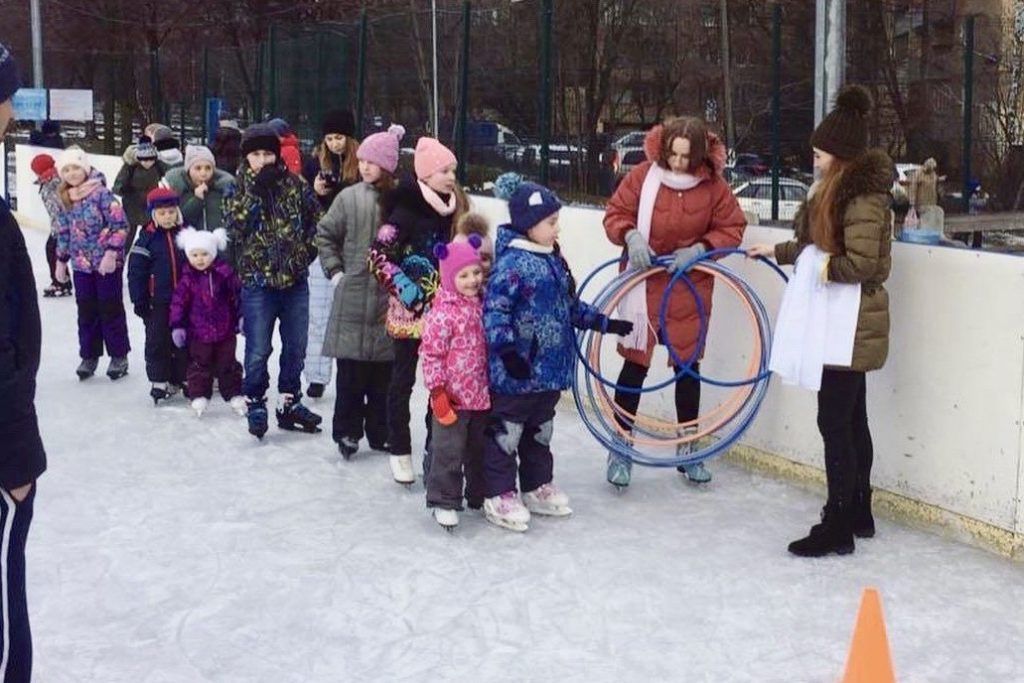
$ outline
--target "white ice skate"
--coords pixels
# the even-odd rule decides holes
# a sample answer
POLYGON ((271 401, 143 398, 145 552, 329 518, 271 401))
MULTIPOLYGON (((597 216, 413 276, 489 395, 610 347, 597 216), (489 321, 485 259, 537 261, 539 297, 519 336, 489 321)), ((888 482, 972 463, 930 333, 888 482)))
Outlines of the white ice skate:
POLYGON ((485 499, 483 508, 486 519, 496 525, 514 531, 523 532, 527 530, 530 519, 530 511, 524 506, 517 492, 509 491, 497 496, 485 499))
POLYGON ((415 473, 413 467, 411 455, 398 455, 400 456, 391 455, 389 458, 389 463, 392 475, 395 481, 408 487, 416 481, 415 473))
POLYGON ((201 417, 207 408, 209 403, 209 400, 203 397, 199 397, 191 400, 191 407, 196 414, 197 417, 201 417))
POLYGON ((433 516, 436 522, 447 531, 451 532, 459 525, 459 516, 457 511, 439 508, 433 508, 433 516))
POLYGON ((572 514, 572 510, 569 506, 569 497, 552 483, 547 483, 534 490, 523 494, 522 500, 529 512, 540 515, 553 516, 568 516, 572 514))
POLYGON ((241 395, 238 395, 231 398, 229 402, 230 407, 241 417, 245 417, 247 413, 247 403, 245 397, 241 395))

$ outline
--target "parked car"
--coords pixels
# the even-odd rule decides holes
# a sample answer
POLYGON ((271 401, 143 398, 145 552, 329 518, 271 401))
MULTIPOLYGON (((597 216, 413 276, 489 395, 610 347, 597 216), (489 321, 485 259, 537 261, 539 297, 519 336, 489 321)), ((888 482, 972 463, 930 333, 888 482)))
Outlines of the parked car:
POLYGON ((615 165, 616 171, 616 176, 619 178, 625 177, 634 167, 646 161, 646 154, 644 148, 642 147, 624 147, 619 151, 617 160, 615 165))
POLYGON ((745 171, 738 169, 733 166, 726 166, 723 170, 723 176, 732 188, 734 188, 743 183, 748 182, 751 178, 750 174, 745 171))
POLYGON ((618 152, 621 159, 624 150, 638 147, 643 148, 646 131, 630 131, 617 138, 610 146, 618 152))
POLYGON ((770 169, 770 164, 758 154, 748 153, 741 153, 736 155, 735 161, 732 165, 735 169, 743 171, 752 176, 761 176, 766 174, 770 169))
MULTIPOLYGON (((741 184, 734 189, 734 193, 743 211, 757 215, 760 221, 772 221, 772 183, 770 178, 755 178, 747 182, 741 184)), ((794 219, 797 210, 806 197, 809 187, 805 184, 789 178, 779 178, 779 220, 790 221, 794 219)))

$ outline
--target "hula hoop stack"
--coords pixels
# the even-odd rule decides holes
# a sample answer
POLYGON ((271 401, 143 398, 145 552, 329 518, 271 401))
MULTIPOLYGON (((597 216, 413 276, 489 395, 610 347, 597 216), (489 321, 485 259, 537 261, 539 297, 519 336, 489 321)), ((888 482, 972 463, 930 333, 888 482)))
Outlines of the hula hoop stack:
MULTIPOLYGON (((741 276, 718 260, 728 255, 745 253, 738 249, 720 249, 707 252, 677 271, 671 278, 662 298, 659 310, 660 330, 668 330, 666 319, 670 298, 675 295, 694 296, 700 319, 698 343, 691 358, 680 358, 665 334, 661 340, 678 372, 665 381, 643 388, 621 387, 603 376, 600 359, 603 336, 600 332, 585 330, 577 333, 577 361, 585 372, 574 372, 573 395, 582 420, 588 429, 603 446, 639 464, 656 467, 673 467, 698 463, 722 453, 738 440, 753 421, 768 389, 770 374, 771 321, 761 299, 741 276), (694 284, 687 273, 691 265, 693 271, 710 274, 737 296, 747 313, 753 333, 754 347, 745 377, 738 380, 722 380, 702 375, 691 368, 701 357, 708 330, 708 316, 694 284), (670 422, 638 412, 634 415, 616 405, 609 392, 649 393, 671 386, 685 374, 714 386, 734 388, 728 398, 711 411, 690 422, 670 422), (712 435, 716 437, 707 445, 684 456, 653 456, 640 448, 669 447, 698 442, 712 435), (617 418, 633 424, 631 431, 622 426, 617 418)), ((598 292, 592 303, 604 314, 612 315, 621 299, 634 287, 643 286, 651 276, 666 271, 672 256, 654 258, 651 268, 644 271, 628 269, 620 273, 598 292)), ((601 265, 581 283, 578 294, 582 299, 586 289, 599 274, 622 263, 616 258, 601 265)), ((758 259, 786 280, 786 274, 770 260, 758 259)))

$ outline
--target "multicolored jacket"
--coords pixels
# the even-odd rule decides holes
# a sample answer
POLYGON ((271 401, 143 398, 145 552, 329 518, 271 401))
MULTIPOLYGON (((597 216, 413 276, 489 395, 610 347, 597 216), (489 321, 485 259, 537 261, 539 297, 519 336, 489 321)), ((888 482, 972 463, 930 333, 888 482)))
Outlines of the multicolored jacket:
POLYGON ((235 335, 239 318, 241 283, 229 264, 220 257, 204 271, 198 271, 187 263, 171 300, 169 322, 171 328, 186 328, 188 339, 205 343, 215 343, 235 335))
POLYGON ((255 175, 248 164, 244 162, 237 177, 237 191, 224 198, 224 226, 228 233, 236 271, 246 286, 286 289, 307 278, 309 266, 318 254, 314 241, 321 212, 320 204, 304 180, 283 170, 270 206, 266 207, 254 191, 255 175))
POLYGON ((423 317, 422 342, 419 349, 425 385, 429 391, 441 387, 447 391, 456 409, 476 411, 490 410, 487 347, 483 323, 483 307, 479 297, 469 297, 442 289, 437 293, 430 311, 423 317))
POLYGON ((130 251, 128 261, 128 286, 130 298, 134 305, 150 306, 154 302, 169 303, 181 277, 183 266, 187 261, 186 255, 176 244, 175 239, 184 226, 176 226, 170 229, 162 229, 151 220, 140 233, 130 251))
POLYGON ((58 230, 58 221, 59 215, 64 208, 59 195, 59 188, 62 180, 56 175, 48 181, 38 184, 39 193, 50 220, 51 237, 56 237, 58 230))
POLYGON ((433 251, 435 244, 446 244, 450 240, 453 216, 440 216, 424 199, 415 179, 404 179, 400 185, 385 198, 384 223, 380 228, 376 240, 370 248, 368 260, 371 272, 390 295, 387 319, 387 331, 394 338, 420 338, 422 317, 428 309, 440 285, 438 263, 433 251), (399 291, 395 281, 408 278, 419 288, 419 297, 410 310, 397 297, 399 291))
POLYGON ((79 272, 88 273, 98 270, 105 252, 109 250, 118 252, 118 267, 123 265, 124 253, 128 232, 128 226, 122 206, 111 191, 105 186, 105 178, 102 173, 94 169, 80 189, 87 193, 82 199, 73 202, 71 207, 63 207, 58 218, 57 246, 56 253, 59 260, 70 263, 72 269, 79 272))
POLYGON ((484 303, 484 323, 489 349, 491 391, 497 394, 515 395, 564 390, 571 384, 576 352, 574 328, 602 330, 608 319, 595 308, 579 300, 576 296, 574 280, 564 259, 556 248, 542 246, 519 236, 507 226, 500 226, 498 236, 497 259, 488 282, 484 303), (531 378, 518 380, 508 376, 500 355, 511 350, 518 354, 532 366, 531 378))

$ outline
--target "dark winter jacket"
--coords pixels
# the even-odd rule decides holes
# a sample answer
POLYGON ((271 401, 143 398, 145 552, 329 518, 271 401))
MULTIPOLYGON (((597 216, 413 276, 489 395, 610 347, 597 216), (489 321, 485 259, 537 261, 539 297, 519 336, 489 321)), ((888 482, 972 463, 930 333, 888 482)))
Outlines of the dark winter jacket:
POLYGON ((379 193, 373 185, 361 182, 342 191, 329 210, 319 222, 317 240, 321 265, 329 279, 342 272, 343 277, 336 290, 323 345, 323 356, 384 363, 393 360, 393 344, 385 329, 388 296, 368 269, 367 254, 380 224, 379 193))
POLYGON ((439 286, 438 264, 433 252, 434 245, 450 241, 453 216, 440 216, 424 199, 415 179, 407 178, 385 199, 384 222, 369 253, 370 269, 379 282, 391 295, 387 321, 388 333, 394 338, 420 338, 421 322, 439 286), (417 285, 421 295, 410 311, 397 298, 396 278, 407 278, 417 285))
POLYGON ((111 191, 106 188, 103 174, 93 168, 89 177, 77 190, 86 191, 87 195, 62 210, 58 217, 57 247, 56 252, 58 259, 69 263, 73 270, 85 273, 97 271, 106 251, 115 251, 118 255, 118 265, 122 266, 128 231, 123 208, 111 191))
POLYGON ((235 335, 239 319, 241 283, 227 262, 219 258, 204 271, 197 271, 190 264, 186 265, 171 302, 169 322, 171 328, 186 328, 188 340, 206 343, 215 343, 235 335))
MULTIPOLYGON (((328 210, 342 190, 353 184, 344 180, 341 173, 343 162, 341 157, 329 152, 333 165, 333 176, 337 183, 324 196, 314 193, 324 209, 328 210)), ((302 175, 312 189, 316 179, 323 169, 318 156, 312 155, 305 159, 303 163, 302 175)))
POLYGON ((138 162, 123 165, 114 182, 112 190, 115 194, 121 197, 129 226, 135 228, 145 225, 152 219, 147 207, 147 195, 152 189, 156 188, 169 168, 162 161, 156 161, 153 166, 148 169, 143 168, 138 162))
POLYGON ((575 328, 601 330, 608 320, 596 309, 576 298, 575 284, 564 258, 555 250, 532 242, 516 234, 506 225, 499 228, 496 261, 488 282, 484 302, 484 323, 488 342, 491 391, 498 394, 517 395, 567 389, 571 384, 576 352, 575 328), (500 355, 513 350, 532 367, 532 374, 528 380, 516 380, 507 374, 500 355))
POLYGON ((39 431, 34 402, 41 349, 41 322, 31 263, 22 233, 7 204, 0 198, 0 486, 9 491, 36 480, 46 468, 46 458, 39 431))
POLYGON ((314 240, 321 211, 319 203, 304 180, 280 167, 281 175, 274 188, 270 205, 266 206, 255 190, 255 175, 246 162, 239 171, 236 191, 224 200, 224 224, 229 236, 236 271, 245 285, 275 289, 286 289, 307 278, 309 265, 317 255, 314 240))
MULTIPOLYGON (((885 363, 888 353, 890 322, 888 293, 884 286, 891 269, 891 197, 890 193, 892 161, 884 151, 875 149, 867 151, 852 161, 843 174, 833 209, 833 217, 837 230, 838 253, 829 258, 827 273, 830 282, 862 284, 859 313, 855 337, 851 369, 864 372, 880 369, 885 363)), ((775 245, 775 255, 779 264, 793 264, 804 247, 811 242, 808 203, 804 202, 798 211, 794 224, 796 239, 775 245)))
POLYGON ((235 183, 234 176, 216 168, 202 200, 195 193, 195 186, 184 166, 170 169, 163 178, 162 184, 176 192, 181 199, 180 207, 186 223, 199 229, 212 231, 223 226, 223 198, 232 193, 235 183))
POLYGON ((169 230, 161 228, 151 221, 140 233, 130 252, 128 263, 128 286, 130 298, 134 306, 142 306, 147 308, 154 303, 169 303, 181 277, 183 266, 187 261, 186 254, 176 246, 175 240, 182 227, 176 227, 169 230))

